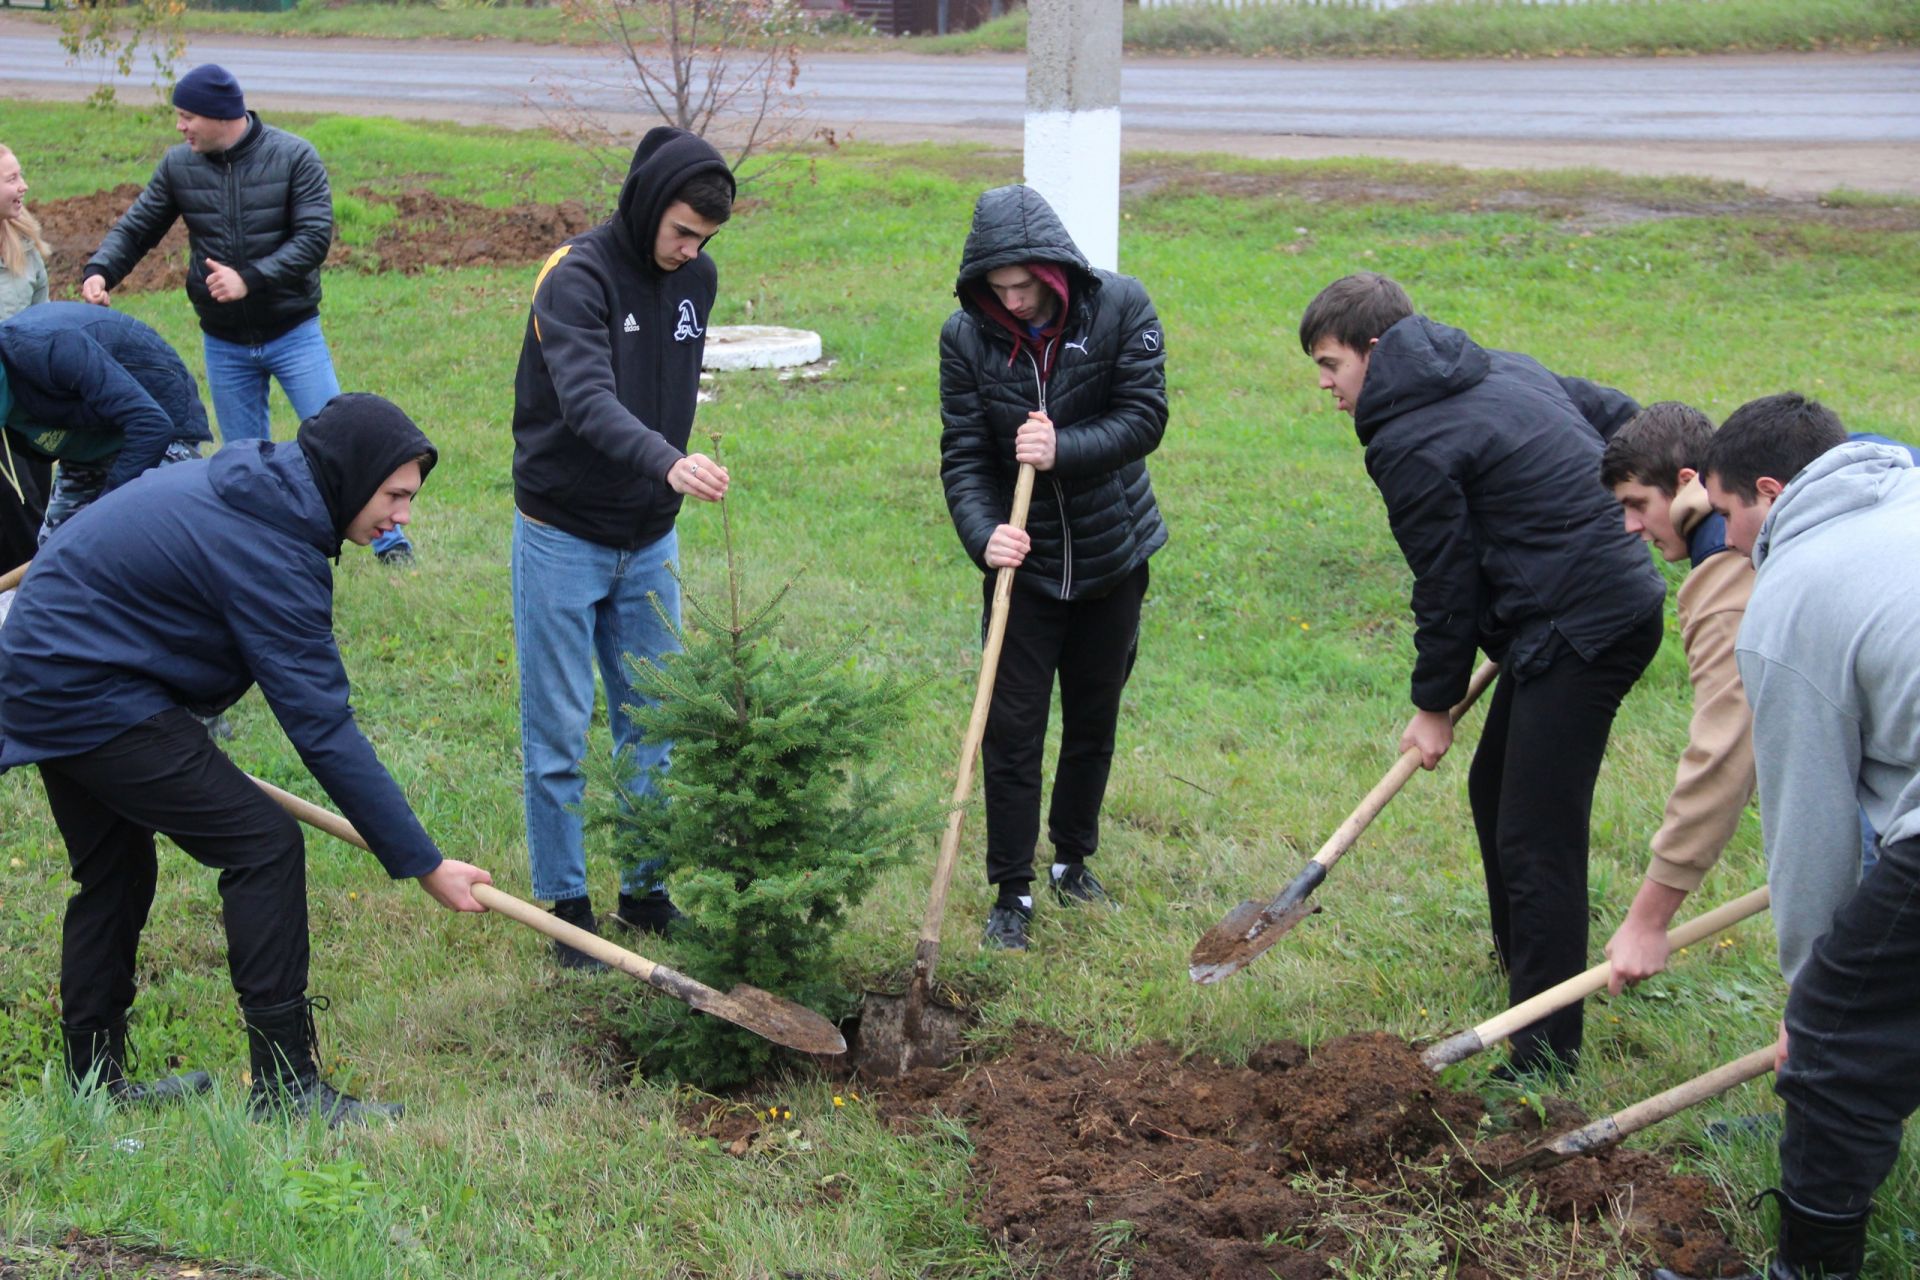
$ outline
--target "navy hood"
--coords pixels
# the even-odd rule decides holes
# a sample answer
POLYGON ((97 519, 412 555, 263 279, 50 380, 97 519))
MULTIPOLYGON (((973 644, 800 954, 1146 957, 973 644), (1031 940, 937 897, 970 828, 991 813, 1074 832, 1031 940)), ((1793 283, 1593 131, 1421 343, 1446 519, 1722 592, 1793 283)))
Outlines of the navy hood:
POLYGON ((715 173, 724 176, 731 188, 735 180, 726 161, 709 142, 685 130, 661 125, 649 131, 636 148, 618 200, 616 224, 624 250, 657 271, 652 248, 663 216, 688 180, 700 174, 715 173))
POLYGON ((1381 336, 1371 354, 1368 372, 1355 406, 1355 429, 1361 443, 1366 445, 1383 425, 1397 416, 1457 395, 1486 379, 1492 365, 1488 353, 1461 330, 1416 314, 1398 321, 1381 336))

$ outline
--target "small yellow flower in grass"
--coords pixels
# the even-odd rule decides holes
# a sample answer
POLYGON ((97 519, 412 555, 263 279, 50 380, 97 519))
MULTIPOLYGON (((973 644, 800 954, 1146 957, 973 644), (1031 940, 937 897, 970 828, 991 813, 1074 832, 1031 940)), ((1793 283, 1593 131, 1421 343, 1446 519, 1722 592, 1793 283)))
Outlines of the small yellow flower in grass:
POLYGON ((1299 624, 1301 631, 1306 631, 1310 630, 1310 624, 1304 621, 1299 624))
POLYGON ((1424 1017, 1428 1015, 1428 1009, 1422 1006, 1419 1011, 1420 1015, 1424 1017))
POLYGON ((359 894, 355 891, 350 891, 348 895, 350 901, 359 901, 359 894))
POLYGON ((839 1108, 844 1107, 845 1101, 841 1095, 834 1095, 832 1101, 834 1107, 839 1108))
POLYGON ((1609 1020, 1611 1023, 1618 1024, 1621 1020, 1619 1016, 1615 1015, 1609 1015, 1609 1020))
POLYGON ((1679 949, 1678 955, 1684 956, 1688 954, 1690 948, 1684 947, 1679 949))

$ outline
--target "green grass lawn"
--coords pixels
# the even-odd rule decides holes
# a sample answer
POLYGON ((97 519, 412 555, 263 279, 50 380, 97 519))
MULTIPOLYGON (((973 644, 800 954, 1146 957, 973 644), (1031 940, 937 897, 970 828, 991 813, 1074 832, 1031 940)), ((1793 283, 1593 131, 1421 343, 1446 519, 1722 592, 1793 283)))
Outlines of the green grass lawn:
MULTIPOLYGON (((1451 0, 1392 10, 1321 4, 1126 10, 1125 47, 1133 53, 1306 57, 1382 56, 1428 58, 1667 55, 1899 47, 1920 42, 1920 14, 1908 0, 1619 0, 1607 3, 1536 4, 1515 0, 1451 0)), ((183 20, 187 31, 292 36, 509 40, 543 43, 594 43, 594 37, 569 24, 559 8, 450 0, 445 3, 309 3, 284 12, 256 13, 191 9, 183 20)), ((1023 52, 1026 39, 1026 11, 1022 7, 973 31, 947 36, 884 37, 837 20, 802 38, 804 49, 841 51, 1023 52)), ((633 19, 643 30, 650 17, 637 5, 633 19)))
MULTIPOLYGON (((1125 205, 1121 265, 1151 288, 1167 331, 1173 420, 1151 468, 1173 541, 1156 559, 1139 663, 1124 708, 1100 868, 1125 911, 1071 915, 1042 902, 1029 956, 981 954, 978 808, 948 919, 944 974, 978 1000, 987 1044, 1020 1019, 1047 1024, 1103 1050, 1155 1038, 1228 1058, 1275 1037, 1314 1042, 1359 1029, 1430 1038, 1501 1009, 1463 783, 1473 728, 1437 774, 1417 776, 1318 893, 1326 909, 1236 980, 1203 990, 1185 978, 1190 943, 1242 896, 1277 890, 1386 768, 1407 710, 1407 579, 1346 419, 1332 411, 1294 337, 1300 307, 1329 279, 1362 266, 1396 274, 1431 315, 1647 399, 1685 398, 1719 419, 1749 397, 1794 387, 1823 398, 1853 427, 1920 439, 1920 239, 1905 208, 1848 210, 1836 222, 1767 211, 1621 219, 1619 208, 1727 205, 1728 190, 1585 175, 1475 176, 1374 163, 1281 165, 1222 160, 1212 181, 1191 158, 1161 162, 1169 180, 1125 205), (1398 200, 1344 198, 1363 184, 1425 193, 1398 200), (1576 216, 1589 199, 1617 211, 1606 220, 1576 216)), ((340 1082, 411 1108, 394 1131, 339 1135, 245 1123, 237 1110, 244 1049, 224 968, 214 877, 169 847, 145 944, 133 1031, 149 1065, 173 1056, 220 1079, 214 1105, 120 1114, 41 1089, 53 1042, 64 853, 31 770, 0 780, 0 1239, 56 1240, 73 1227, 298 1276, 969 1277, 1016 1274, 967 1218, 966 1135, 951 1125, 898 1136, 824 1080, 800 1073, 742 1101, 792 1107, 790 1132, 743 1160, 680 1126, 686 1092, 620 1073, 605 1024, 637 984, 556 976, 537 937, 503 920, 449 915, 358 852, 315 835, 308 844, 315 990, 333 998, 321 1036, 340 1082)), ((856 146, 793 166, 714 241, 722 292, 715 319, 813 327, 839 365, 818 383, 729 375, 699 425, 725 433, 734 526, 755 600, 806 568, 789 604, 789 635, 829 644, 863 632, 862 661, 922 683, 890 748, 916 786, 945 795, 978 656, 978 578, 957 547, 938 488, 936 342, 974 195, 1018 176, 1018 158, 963 150, 856 146)), ((343 383, 388 394, 417 417, 443 454, 415 512, 421 571, 397 577, 351 549, 337 572, 337 625, 362 724, 448 853, 489 867, 508 891, 526 894, 508 579, 511 381, 534 267, 394 277, 331 272, 324 312, 343 383)), ((1572 1096, 1601 1115, 1770 1041, 1782 994, 1764 919, 1624 998, 1588 1002, 1588 1062, 1572 1096)), ((1595 804, 1592 884, 1594 957, 1637 887, 1685 731, 1689 697, 1676 635, 1624 706, 1595 804)), ((555 199, 586 178, 575 155, 528 134, 513 141, 524 182, 504 188, 487 134, 373 120, 300 119, 342 188, 422 172, 447 193, 555 199)), ((8 104, 9 136, 42 200, 144 176, 166 133, 131 113, 8 104)), ((909 962, 934 848, 889 877, 848 930, 841 963, 849 986, 899 979, 909 962)), ((1775 1108, 1759 1083, 1640 1138, 1743 1199, 1776 1177, 1768 1142, 1694 1146, 1706 1119, 1775 1108)), ((1881 1195, 1870 1272, 1905 1275, 1920 1227, 1920 1163, 1909 1151, 1881 1195)), ((258 697, 237 708, 234 759, 271 780, 320 798, 258 697)), ((695 591, 723 591, 718 513, 700 507, 681 519, 685 569, 695 591)), ((1763 880, 1757 824, 1749 819, 1699 906, 1728 900, 1763 880)), ((118 299, 201 363, 190 311, 176 293, 118 299)), ((1732 1213, 1740 1241, 1761 1245, 1752 1214, 1732 1213)))

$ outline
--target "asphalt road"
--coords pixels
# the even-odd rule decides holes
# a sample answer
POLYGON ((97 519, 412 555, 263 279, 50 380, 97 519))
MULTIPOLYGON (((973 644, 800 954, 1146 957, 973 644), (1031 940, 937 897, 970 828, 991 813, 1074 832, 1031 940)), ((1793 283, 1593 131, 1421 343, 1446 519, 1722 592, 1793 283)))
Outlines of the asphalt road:
MULTIPOLYGON (((1699 172, 1814 190, 1840 185, 1920 192, 1920 54, 1893 54, 1505 62, 1430 62, 1129 59, 1123 74, 1123 121, 1129 145, 1264 154, 1402 154, 1467 163, 1600 164, 1637 171, 1699 172)), ((193 40, 186 62, 219 61, 234 71, 254 102, 527 124, 558 82, 589 107, 615 114, 638 110, 614 63, 591 53, 547 47, 436 42, 290 41, 222 37, 193 40)), ((882 139, 973 137, 1017 144, 1024 108, 1024 59, 821 55, 803 61, 799 104, 810 125, 882 139)), ((106 76, 99 66, 70 66, 46 25, 0 17, 0 93, 50 97, 81 96, 106 76)), ((120 81, 134 91, 145 84, 137 75, 120 81)))

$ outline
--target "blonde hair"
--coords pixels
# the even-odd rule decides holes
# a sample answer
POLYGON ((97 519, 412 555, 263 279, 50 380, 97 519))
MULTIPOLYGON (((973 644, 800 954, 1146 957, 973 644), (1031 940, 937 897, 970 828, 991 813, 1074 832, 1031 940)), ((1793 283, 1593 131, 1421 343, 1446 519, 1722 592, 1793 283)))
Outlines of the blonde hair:
MULTIPOLYGON (((43 238, 39 220, 24 207, 18 216, 0 221, 0 264, 13 275, 24 276, 28 273, 27 252, 29 245, 37 250, 44 262, 50 255, 49 247, 43 238)), ((15 157, 10 148, 0 143, 0 159, 15 157)))

